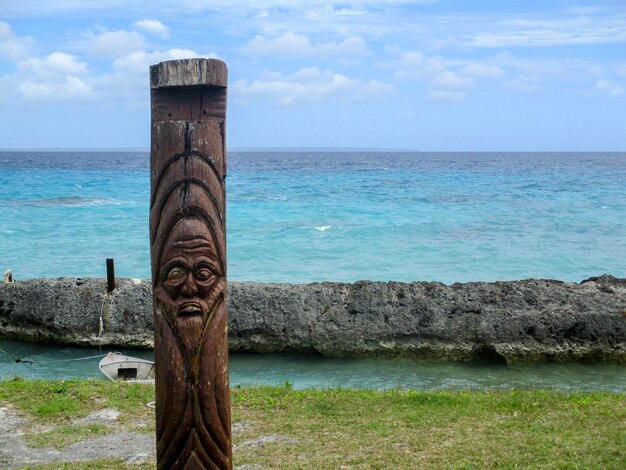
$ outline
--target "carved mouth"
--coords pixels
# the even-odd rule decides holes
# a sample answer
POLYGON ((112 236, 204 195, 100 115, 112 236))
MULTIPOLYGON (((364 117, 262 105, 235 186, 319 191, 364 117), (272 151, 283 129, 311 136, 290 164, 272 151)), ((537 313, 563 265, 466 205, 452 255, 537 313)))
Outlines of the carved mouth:
POLYGON ((195 316, 197 315, 202 316, 203 312, 202 308, 200 304, 196 302, 185 302, 181 304, 181 305, 178 311, 178 316, 195 316))

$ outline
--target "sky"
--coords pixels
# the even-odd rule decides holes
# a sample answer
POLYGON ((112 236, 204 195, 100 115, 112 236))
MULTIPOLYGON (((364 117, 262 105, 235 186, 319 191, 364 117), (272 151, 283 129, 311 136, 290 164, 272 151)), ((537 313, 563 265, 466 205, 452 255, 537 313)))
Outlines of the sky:
POLYGON ((227 139, 228 147, 340 147, 412 149, 426 151, 626 151, 626 1, 546 0, 417 1, 229 0, 0 0, 0 148, 148 148, 150 137, 149 66, 164 60, 205 57, 225 60, 229 71, 227 139))

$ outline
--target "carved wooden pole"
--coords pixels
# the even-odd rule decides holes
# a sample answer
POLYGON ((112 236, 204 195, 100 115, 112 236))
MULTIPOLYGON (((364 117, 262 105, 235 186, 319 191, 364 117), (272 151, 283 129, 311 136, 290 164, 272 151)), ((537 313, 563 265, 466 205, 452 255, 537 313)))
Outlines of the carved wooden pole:
POLYGON ((227 69, 223 61, 208 59, 193 59, 163 62, 151 67, 151 196, 150 225, 155 337, 157 465, 159 469, 232 469, 230 402, 228 370, 226 292, 225 189, 226 164, 225 128, 227 69))

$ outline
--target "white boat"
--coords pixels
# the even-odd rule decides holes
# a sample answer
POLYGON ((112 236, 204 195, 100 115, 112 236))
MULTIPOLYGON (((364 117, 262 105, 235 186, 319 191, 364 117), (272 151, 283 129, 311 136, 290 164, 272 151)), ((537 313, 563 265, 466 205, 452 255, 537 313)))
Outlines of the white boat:
POLYGON ((148 381, 150 382, 154 381, 154 363, 144 359, 127 356, 118 352, 110 352, 100 361, 99 366, 100 371, 107 377, 112 380, 132 381, 133 382, 148 381))

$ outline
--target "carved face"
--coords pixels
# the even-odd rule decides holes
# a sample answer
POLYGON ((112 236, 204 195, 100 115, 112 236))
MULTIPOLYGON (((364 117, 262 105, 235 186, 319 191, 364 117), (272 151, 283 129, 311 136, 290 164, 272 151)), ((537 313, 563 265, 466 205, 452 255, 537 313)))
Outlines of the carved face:
POLYGON ((159 282, 166 295, 161 298, 171 319, 177 321, 197 317, 201 319, 206 319, 215 300, 217 284, 223 280, 223 274, 216 248, 208 227, 197 218, 187 218, 181 220, 173 229, 164 247, 161 266, 159 273, 159 282))

